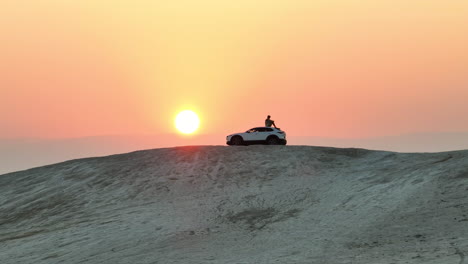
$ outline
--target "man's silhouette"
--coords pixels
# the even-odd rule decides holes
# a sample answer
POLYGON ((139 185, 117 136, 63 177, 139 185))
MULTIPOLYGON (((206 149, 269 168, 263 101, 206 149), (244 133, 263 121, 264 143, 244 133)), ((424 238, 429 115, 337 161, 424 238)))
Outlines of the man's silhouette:
POLYGON ((268 115, 266 120, 265 121, 265 126, 267 127, 271 127, 272 125, 276 128, 277 128, 274 121, 270 119, 270 115, 268 115))

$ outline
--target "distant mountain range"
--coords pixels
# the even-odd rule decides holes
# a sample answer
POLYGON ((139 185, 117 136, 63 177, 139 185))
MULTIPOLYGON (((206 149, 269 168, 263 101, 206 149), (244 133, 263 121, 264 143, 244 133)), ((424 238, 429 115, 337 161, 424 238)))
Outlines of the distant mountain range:
MULTIPOLYGON (((204 135, 189 137, 171 134, 163 135, 137 135, 115 136, 103 136, 63 139, 0 139, 0 174, 36 167, 78 158, 109 155, 145 149, 160 148, 189 145, 225 145, 225 135, 204 135)), ((353 138, 347 139, 318 137, 294 136, 288 135, 288 145, 301 145, 360 148, 401 152, 437 152, 468 149, 468 131, 458 133, 423 133, 384 137, 366 138, 359 139, 353 138)))

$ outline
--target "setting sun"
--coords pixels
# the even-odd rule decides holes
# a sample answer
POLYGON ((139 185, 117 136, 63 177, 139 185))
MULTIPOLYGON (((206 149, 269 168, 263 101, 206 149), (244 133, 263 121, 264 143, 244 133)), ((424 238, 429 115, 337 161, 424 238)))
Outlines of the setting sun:
POLYGON ((178 130, 182 133, 186 134, 190 134, 194 132, 198 129, 200 121, 198 115, 194 112, 190 110, 184 110, 178 114, 175 120, 175 125, 178 130))

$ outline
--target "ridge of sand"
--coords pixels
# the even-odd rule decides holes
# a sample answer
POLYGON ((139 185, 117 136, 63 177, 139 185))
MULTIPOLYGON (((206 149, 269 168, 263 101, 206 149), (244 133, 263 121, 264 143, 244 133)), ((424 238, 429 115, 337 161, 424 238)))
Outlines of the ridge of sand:
POLYGON ((192 146, 149 150, 97 158, 80 159, 0 176, 0 263, 362 263, 464 263, 468 248, 468 151, 410 154, 368 150, 297 146, 253 146, 245 147, 192 146))

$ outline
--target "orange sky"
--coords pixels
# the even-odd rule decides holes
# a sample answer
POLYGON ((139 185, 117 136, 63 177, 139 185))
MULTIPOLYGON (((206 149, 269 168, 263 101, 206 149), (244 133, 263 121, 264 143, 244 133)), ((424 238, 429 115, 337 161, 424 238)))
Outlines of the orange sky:
POLYGON ((268 113, 291 136, 364 137, 400 134, 415 132, 468 131, 468 0, 429 0, 419 1, 397 0, 293 0, 289 1, 259 0, 254 1, 186 0, 159 1, 141 0, 3 0, 0 15, 0 137, 39 137, 54 138, 117 134, 158 134, 175 132, 173 120, 178 111, 189 108, 199 112, 202 121, 199 133, 230 133, 261 125, 268 113))

